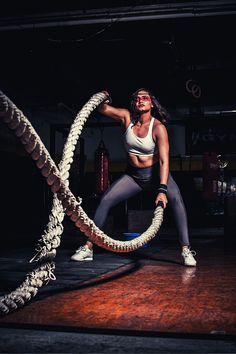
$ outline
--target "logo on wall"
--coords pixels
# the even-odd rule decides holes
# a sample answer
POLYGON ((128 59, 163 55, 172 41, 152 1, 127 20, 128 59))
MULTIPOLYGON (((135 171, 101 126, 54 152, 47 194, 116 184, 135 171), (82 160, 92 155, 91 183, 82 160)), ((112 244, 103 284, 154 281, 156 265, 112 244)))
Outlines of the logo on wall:
POLYGON ((194 98, 199 99, 201 96, 201 88, 194 80, 190 79, 186 81, 185 87, 187 92, 191 94, 194 98))

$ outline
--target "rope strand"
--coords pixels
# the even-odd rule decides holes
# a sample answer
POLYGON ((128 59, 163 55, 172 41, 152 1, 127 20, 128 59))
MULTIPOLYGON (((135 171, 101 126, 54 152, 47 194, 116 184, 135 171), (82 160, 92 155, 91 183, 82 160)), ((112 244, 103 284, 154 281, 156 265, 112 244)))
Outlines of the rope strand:
MULTIPOLYGON (((36 248, 36 253, 30 262, 40 262, 53 259, 56 255, 56 249, 60 244, 60 237, 63 232, 62 222, 66 213, 79 229, 93 242, 101 247, 114 252, 131 252, 141 247, 155 237, 163 221, 163 209, 162 205, 158 205, 155 210, 151 225, 147 230, 134 240, 128 241, 121 241, 113 239, 101 231, 87 215, 81 206, 82 199, 73 195, 69 188, 69 170, 73 160, 74 150, 85 123, 91 113, 106 97, 103 91, 92 96, 77 115, 72 125, 65 145, 63 151, 62 158, 58 168, 44 145, 31 124, 20 110, 0 91, 0 117, 9 127, 20 140, 29 154, 36 163, 36 165, 41 171, 53 193, 53 204, 48 223, 44 232, 36 248)), ((54 272, 55 264, 51 262, 42 265, 27 276, 26 281, 14 291, 0 299, 0 314, 6 314, 24 304, 37 294, 38 288, 46 284, 51 280, 55 280, 54 272)))

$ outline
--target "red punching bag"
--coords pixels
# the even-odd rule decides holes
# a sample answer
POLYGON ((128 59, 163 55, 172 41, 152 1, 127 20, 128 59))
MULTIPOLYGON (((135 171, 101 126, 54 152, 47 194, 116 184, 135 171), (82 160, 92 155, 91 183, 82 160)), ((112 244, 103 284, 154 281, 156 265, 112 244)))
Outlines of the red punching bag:
POLYGON ((96 185, 95 192, 98 196, 104 193, 107 189, 109 185, 109 153, 102 139, 101 140, 95 152, 95 180, 96 185))

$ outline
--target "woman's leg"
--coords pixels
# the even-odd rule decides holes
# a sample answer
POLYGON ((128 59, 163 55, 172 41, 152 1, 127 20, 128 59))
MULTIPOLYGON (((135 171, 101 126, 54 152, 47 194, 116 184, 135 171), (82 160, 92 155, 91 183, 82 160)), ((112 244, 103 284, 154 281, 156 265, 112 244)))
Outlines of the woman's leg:
POLYGON ((142 191, 142 189, 133 179, 133 178, 125 174, 125 175, 121 176, 118 180, 111 185, 102 197, 98 207, 96 210, 94 218, 94 222, 99 228, 103 227, 110 209, 119 203, 130 198, 131 197, 142 191))
POLYGON ((196 252, 190 250, 190 246, 188 228, 188 224, 187 215, 185 207, 179 188, 171 175, 169 175, 167 196, 171 206, 173 210, 174 217, 178 233, 180 243, 182 247, 182 253, 183 261, 186 266, 196 266, 196 261, 194 257, 196 252))
POLYGON ((168 184, 167 195, 169 203, 172 208, 175 221, 181 246, 189 246, 189 241, 188 224, 187 215, 184 203, 178 186, 171 175, 172 174, 169 175, 168 184))
MULTIPOLYGON (((107 216, 111 208, 123 201, 129 198, 142 191, 142 189, 133 179, 133 178, 128 175, 124 174, 116 181, 109 187, 102 197, 100 202, 96 210, 94 218, 94 222, 100 229, 104 226, 107 216)), ((82 251, 86 258, 86 253, 88 253, 87 249, 92 250, 93 244, 89 239, 85 246, 79 248, 76 252, 71 258, 73 260, 79 260, 79 261, 83 260, 83 254, 78 254, 82 251)), ((88 256, 88 260, 91 260, 92 255, 88 256)))

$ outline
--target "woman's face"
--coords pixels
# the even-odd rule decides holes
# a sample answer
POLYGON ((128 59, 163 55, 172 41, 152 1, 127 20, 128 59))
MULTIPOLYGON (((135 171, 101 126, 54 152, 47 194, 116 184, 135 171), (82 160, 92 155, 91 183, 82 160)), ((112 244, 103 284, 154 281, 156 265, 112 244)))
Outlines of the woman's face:
POLYGON ((136 111, 142 113, 150 111, 152 107, 153 107, 151 98, 148 92, 143 90, 138 92, 135 98, 135 107, 136 111))

